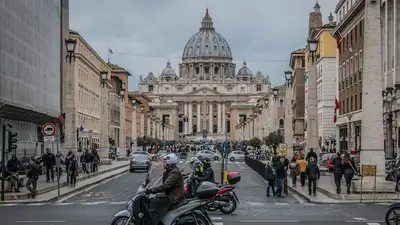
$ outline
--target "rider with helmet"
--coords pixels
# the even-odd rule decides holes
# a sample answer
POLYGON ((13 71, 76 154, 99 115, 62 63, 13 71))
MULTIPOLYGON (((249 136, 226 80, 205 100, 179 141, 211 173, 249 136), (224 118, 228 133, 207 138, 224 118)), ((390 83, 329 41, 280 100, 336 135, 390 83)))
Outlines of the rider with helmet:
POLYGON ((162 184, 156 187, 148 189, 147 192, 152 194, 161 193, 165 194, 158 194, 156 198, 152 198, 149 202, 148 210, 150 218, 153 220, 153 224, 157 224, 162 217, 166 214, 171 207, 176 207, 185 197, 184 193, 183 178, 180 170, 177 166, 178 161, 178 157, 173 153, 163 156, 164 166, 165 170, 162 177, 162 184))
POLYGON ((215 183, 214 172, 211 165, 211 160, 209 158, 205 158, 201 160, 204 166, 204 170, 202 174, 202 176, 196 176, 195 179, 199 181, 206 181, 210 182, 215 183))

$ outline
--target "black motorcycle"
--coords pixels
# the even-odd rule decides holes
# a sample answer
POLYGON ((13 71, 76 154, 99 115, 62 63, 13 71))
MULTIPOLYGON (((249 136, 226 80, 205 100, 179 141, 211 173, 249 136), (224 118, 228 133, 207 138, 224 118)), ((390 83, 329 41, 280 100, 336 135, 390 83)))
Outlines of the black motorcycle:
POLYGON ((400 224, 400 213, 398 214, 397 215, 396 211, 399 212, 400 208, 400 203, 392 203, 394 204, 390 205, 385 215, 385 220, 387 225, 395 225, 400 224))
MULTIPOLYGON (((211 220, 207 213, 206 206, 208 203, 207 199, 210 199, 215 196, 219 189, 212 186, 203 185, 198 188, 197 193, 201 198, 203 200, 185 200, 179 204, 178 208, 169 211, 161 220, 158 224, 165 225, 192 225, 212 225, 211 220)), ((147 210, 150 197, 145 191, 148 184, 150 183, 149 174, 148 174, 143 184, 139 188, 136 195, 129 202, 126 209, 121 211, 114 215, 114 218, 111 225, 123 224, 128 225, 147 225, 151 220, 148 215, 147 210)))

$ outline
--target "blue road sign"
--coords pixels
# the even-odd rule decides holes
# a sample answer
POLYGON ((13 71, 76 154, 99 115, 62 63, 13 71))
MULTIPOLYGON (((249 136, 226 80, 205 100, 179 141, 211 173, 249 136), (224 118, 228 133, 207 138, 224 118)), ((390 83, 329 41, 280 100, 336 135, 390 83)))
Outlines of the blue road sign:
POLYGON ((224 141, 222 148, 222 150, 225 154, 228 150, 228 142, 226 141, 224 141))

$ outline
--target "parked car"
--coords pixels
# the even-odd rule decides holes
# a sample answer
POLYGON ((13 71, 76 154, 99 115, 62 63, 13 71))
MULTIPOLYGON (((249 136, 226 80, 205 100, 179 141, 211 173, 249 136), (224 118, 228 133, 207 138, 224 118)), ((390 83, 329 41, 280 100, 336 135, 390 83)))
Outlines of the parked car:
POLYGON ((330 155, 337 154, 335 153, 330 153, 322 155, 319 159, 319 166, 322 166, 324 167, 328 164, 326 164, 328 159, 332 156, 330 155))
POLYGON ((214 159, 215 155, 215 153, 209 150, 202 150, 200 151, 196 154, 196 157, 199 159, 207 158, 210 159, 214 159))
POLYGON ((186 152, 182 152, 179 154, 181 160, 182 159, 187 159, 188 155, 188 153, 186 152))
POLYGON ((130 172, 133 172, 137 170, 142 170, 149 171, 151 167, 151 162, 147 155, 141 154, 133 154, 131 160, 130 158, 130 163, 129 168, 130 172))
POLYGON ((228 157, 229 160, 232 161, 244 161, 245 157, 245 152, 241 151, 234 151, 230 153, 228 157))
POLYGON ((160 159, 161 159, 166 155, 170 153, 170 152, 165 150, 161 150, 157 153, 157 157, 160 159))

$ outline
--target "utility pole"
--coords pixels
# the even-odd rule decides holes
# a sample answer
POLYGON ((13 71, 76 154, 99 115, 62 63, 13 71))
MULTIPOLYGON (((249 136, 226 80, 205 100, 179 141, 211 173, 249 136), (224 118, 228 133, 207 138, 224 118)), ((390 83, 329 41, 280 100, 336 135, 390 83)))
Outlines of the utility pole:
POLYGON ((1 156, 2 154, 1 161, 2 159, 1 164, 2 179, 1 184, 1 203, 5 202, 4 201, 5 185, 5 156, 6 146, 5 142, 6 136, 6 126, 4 123, 4 119, 1 119, 2 129, 2 145, 1 156))

